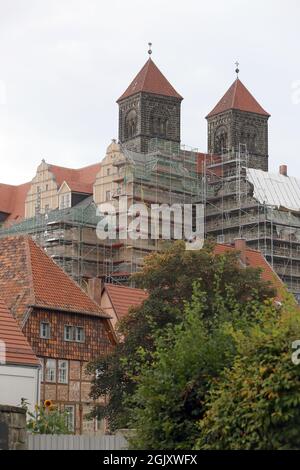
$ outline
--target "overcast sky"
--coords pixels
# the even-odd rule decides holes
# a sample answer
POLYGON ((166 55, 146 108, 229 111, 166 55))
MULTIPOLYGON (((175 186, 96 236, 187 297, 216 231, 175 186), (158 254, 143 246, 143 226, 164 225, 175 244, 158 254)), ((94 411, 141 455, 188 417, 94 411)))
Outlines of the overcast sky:
POLYGON ((45 158, 47 162, 76 168, 101 161, 112 138, 117 138, 118 120, 118 108, 115 102, 147 59, 147 42, 153 42, 153 59, 184 99, 182 107, 182 142, 203 151, 207 149, 205 117, 235 79, 234 62, 240 60, 240 78, 266 110, 272 114, 270 121, 270 169, 276 171, 280 163, 288 163, 290 175, 300 176, 300 0, 185 0, 0 0, 0 149, 1 167, 0 182, 15 184, 31 180, 41 159, 45 158))

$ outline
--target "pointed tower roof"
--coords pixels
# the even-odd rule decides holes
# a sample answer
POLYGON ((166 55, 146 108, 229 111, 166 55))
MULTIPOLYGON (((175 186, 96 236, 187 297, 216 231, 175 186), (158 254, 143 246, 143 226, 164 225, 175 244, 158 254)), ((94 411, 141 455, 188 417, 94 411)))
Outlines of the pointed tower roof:
POLYGON ((143 92, 166 96, 174 97, 179 99, 183 99, 181 95, 177 93, 177 92, 166 78, 158 68, 150 57, 143 67, 117 102, 129 97, 137 93, 143 92))
POLYGON ((223 97, 218 103, 215 107, 205 118, 209 118, 213 116, 232 109, 253 113, 265 116, 270 117, 270 114, 265 111, 248 90, 240 80, 238 77, 223 97))

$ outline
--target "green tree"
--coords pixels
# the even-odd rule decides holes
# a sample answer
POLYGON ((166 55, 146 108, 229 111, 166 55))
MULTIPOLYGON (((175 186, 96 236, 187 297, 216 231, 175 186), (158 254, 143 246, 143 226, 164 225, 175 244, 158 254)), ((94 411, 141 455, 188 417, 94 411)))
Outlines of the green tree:
POLYGON ((200 422, 200 436, 196 445, 196 449, 243 450, 267 450, 300 449, 300 366, 296 366, 292 360, 292 343, 300 338, 300 321, 299 308, 289 299, 280 310, 270 305, 264 307, 261 311, 261 320, 257 325, 253 325, 248 331, 232 331, 232 337, 235 341, 237 352, 233 365, 225 370, 223 374, 214 382, 206 403, 206 412, 204 417, 200 422))
POLYGON ((210 307, 211 316, 207 317, 207 295, 200 282, 194 284, 194 294, 190 303, 186 303, 182 322, 174 327, 169 327, 165 335, 157 338, 155 351, 152 356, 152 360, 147 362, 142 366, 140 375, 136 378, 137 386, 135 394, 127 401, 132 410, 132 420, 131 425, 136 431, 130 442, 134 449, 192 449, 199 434, 198 421, 202 419, 205 409, 205 403, 212 381, 218 378, 226 366, 230 368, 236 354, 236 345, 231 333, 232 327, 242 331, 247 330, 249 325, 257 321, 257 314, 260 304, 253 299, 245 311, 245 306, 236 300, 234 289, 230 286, 220 292, 219 286, 223 274, 221 269, 215 273, 210 292, 212 299, 210 307))
POLYGON ((198 281, 198 287, 205 295, 205 304, 203 308, 203 315, 210 323, 219 313, 220 304, 224 310, 232 310, 232 302, 239 306, 239 310, 244 316, 253 314, 252 304, 274 296, 274 289, 260 279, 260 270, 249 268, 244 268, 239 264, 237 253, 227 253, 215 257, 212 244, 207 244, 202 251, 185 251, 185 243, 180 242, 169 245, 164 252, 154 254, 146 258, 143 271, 134 275, 136 286, 148 290, 149 297, 141 307, 133 309, 120 325, 119 330, 125 339, 112 352, 99 358, 88 367, 91 373, 97 371, 97 376, 93 383, 91 396, 96 399, 105 395, 110 398, 105 405, 97 405, 92 413, 100 418, 108 418, 111 430, 127 427, 130 419, 130 408, 126 404, 127 397, 133 395, 136 388, 136 378, 140 375, 141 366, 145 361, 151 363, 156 346, 155 338, 164 333, 170 325, 180 325, 184 318, 184 303, 191 300, 193 291, 193 282, 198 281), (219 305, 216 311, 216 288, 219 296, 219 305), (211 288, 217 281, 217 287, 211 288), (231 291, 230 297, 225 293, 231 291))

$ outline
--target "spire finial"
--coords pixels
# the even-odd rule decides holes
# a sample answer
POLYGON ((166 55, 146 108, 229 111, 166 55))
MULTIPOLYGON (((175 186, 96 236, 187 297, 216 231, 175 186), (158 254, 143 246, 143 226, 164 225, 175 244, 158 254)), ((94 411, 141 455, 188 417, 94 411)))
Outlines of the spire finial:
POLYGON ((235 62, 236 68, 236 70, 235 71, 237 75, 237 79, 238 78, 240 70, 239 71, 239 67, 240 63, 237 61, 235 62))
POLYGON ((152 52, 152 44, 150 41, 148 44, 149 48, 148 53, 150 58, 151 58, 152 52))

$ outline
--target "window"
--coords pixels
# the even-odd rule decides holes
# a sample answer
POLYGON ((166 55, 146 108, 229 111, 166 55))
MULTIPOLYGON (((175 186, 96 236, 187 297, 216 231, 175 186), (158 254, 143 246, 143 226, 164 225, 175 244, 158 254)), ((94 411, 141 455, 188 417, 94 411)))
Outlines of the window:
POLYGON ((135 136, 137 129, 137 114, 135 110, 133 109, 131 110, 130 110, 126 117, 125 122, 125 138, 129 139, 135 136))
POLYGON ((75 430, 75 406, 73 405, 66 405, 65 408, 65 410, 67 413, 66 423, 69 431, 72 432, 76 431, 75 430))
POLYGON ((82 327, 76 327, 68 325, 65 325, 64 332, 64 339, 65 341, 74 342, 84 342, 85 340, 84 328, 82 327))
POLYGON ((41 364, 40 375, 40 379, 42 383, 44 380, 44 360, 43 358, 39 358, 40 366, 41 364))
POLYGON ((112 200, 111 199, 111 192, 110 191, 106 191, 106 201, 112 200))
POLYGON ((71 193, 67 193, 60 196, 59 203, 59 209, 65 209, 71 207, 71 193))
POLYGON ((75 330, 75 341, 78 342, 84 342, 84 329, 81 327, 76 327, 75 330))
POLYGON ((65 325, 64 330, 64 340, 67 341, 73 341, 74 338, 73 327, 68 325, 65 325))
POLYGON ((68 361, 64 360, 59 360, 58 363, 58 382, 62 384, 67 384, 68 382, 68 361))
POLYGON ((107 176, 110 176, 110 168, 107 168, 107 176))
POLYGON ((52 359, 48 359, 46 360, 45 375, 45 381, 48 382, 55 383, 56 381, 56 360, 52 359))
POLYGON ((47 322, 41 322, 40 325, 40 338, 45 339, 49 339, 50 337, 50 324, 47 322))

